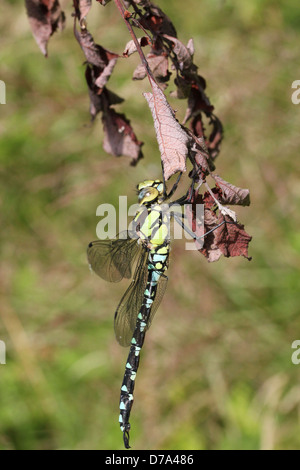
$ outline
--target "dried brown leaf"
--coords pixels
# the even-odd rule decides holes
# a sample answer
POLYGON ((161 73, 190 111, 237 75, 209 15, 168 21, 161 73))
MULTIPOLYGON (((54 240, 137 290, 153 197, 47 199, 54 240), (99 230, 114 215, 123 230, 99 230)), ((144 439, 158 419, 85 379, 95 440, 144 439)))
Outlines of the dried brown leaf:
POLYGON ((238 223, 230 223, 230 220, 219 213, 219 223, 226 222, 215 230, 215 243, 219 248, 222 252, 225 257, 229 257, 242 256, 249 260, 251 259, 248 255, 248 248, 249 242, 253 239, 250 235, 245 232, 243 225, 238 223))
POLYGON ((244 189, 237 187, 230 183, 224 180, 219 176, 214 174, 213 177, 216 183, 216 185, 220 188, 222 193, 220 198, 217 198, 221 204, 235 205, 250 206, 250 193, 248 189, 244 189))
MULTIPOLYGON (((135 41, 131 40, 126 45, 124 49, 123 56, 126 57, 130 56, 131 55, 137 51, 137 47, 136 46, 135 41)), ((149 38, 144 36, 140 38, 138 38, 138 41, 141 47, 144 47, 150 44, 149 38)))
POLYGON ((193 56, 195 51, 193 39, 191 37, 191 40, 190 38, 186 47, 189 52, 192 58, 193 56))
POLYGON ((92 4, 92 0, 79 0, 80 19, 80 22, 87 16, 91 8, 92 4))
POLYGON ((192 46, 191 39, 189 42, 189 48, 186 47, 181 41, 176 38, 173 37, 166 34, 164 34, 163 37, 173 43, 173 52, 176 56, 178 63, 180 71, 183 72, 188 69, 192 67, 195 71, 197 69, 196 68, 193 63, 193 59, 191 53, 190 54, 190 49, 192 46))
POLYGON ((100 89, 97 87, 95 83, 99 74, 96 67, 90 66, 88 65, 86 69, 85 75, 88 87, 90 100, 90 111, 92 122, 96 117, 99 112, 106 110, 109 106, 122 103, 124 100, 120 97, 106 88, 100 89))
POLYGON ((190 93, 191 87, 191 85, 183 78, 179 75, 174 79, 175 86, 176 84, 176 89, 170 93, 170 97, 171 96, 178 99, 187 99, 190 93))
POLYGON ((168 17, 160 8, 155 5, 150 1, 146 0, 141 2, 134 2, 141 5, 145 9, 145 13, 141 16, 140 23, 145 29, 148 29, 157 34, 167 34, 173 37, 177 36, 176 30, 170 19, 168 17))
POLYGON ((106 152, 116 156, 127 156, 131 158, 131 164, 135 165, 140 158, 142 158, 142 153, 141 148, 143 143, 138 140, 130 124, 130 121, 122 114, 117 113, 113 109, 109 108, 103 113, 102 119, 104 128, 104 136, 103 147, 106 152))
POLYGON ((212 127, 212 129, 209 136, 207 141, 207 145, 210 155, 213 160, 215 160, 219 154, 220 150, 220 146, 223 139, 223 127, 221 122, 217 116, 212 113, 211 115, 210 113, 210 124, 212 127))
MULTIPOLYGON (((217 261, 223 254, 226 257, 243 256, 249 260, 248 251, 248 245, 252 238, 245 232, 243 224, 233 222, 231 218, 223 214, 220 209, 218 216, 215 201, 210 192, 207 192, 202 195, 195 191, 192 201, 192 211, 188 214, 189 222, 194 232, 199 232, 199 223, 204 225, 204 236, 199 241, 195 240, 196 248, 211 262, 217 261), (196 219, 196 207, 198 203, 204 205, 204 221, 200 221, 196 219)), ((215 187, 211 192, 216 196, 220 195, 222 189, 215 187)))
POLYGON ((168 103, 164 94, 152 78, 149 77, 153 93, 144 93, 144 94, 152 113, 156 135, 161 155, 162 164, 163 166, 164 177, 167 181, 171 176, 177 172, 186 172, 186 159, 188 152, 189 136, 176 119, 174 112, 168 103))
POLYGON ((99 45, 95 43, 93 37, 86 28, 81 29, 78 31, 75 27, 74 32, 75 36, 83 51, 85 56, 88 63, 97 67, 103 71, 105 67, 109 65, 112 60, 115 65, 115 60, 119 57, 118 54, 111 52, 99 45))
POLYGON ((186 114, 184 118, 183 123, 184 124, 190 119, 198 115, 202 111, 207 114, 213 113, 214 108, 211 104, 209 99, 205 93, 203 88, 197 84, 196 85, 192 85, 190 93, 188 100, 188 106, 186 112, 186 114))
POLYGON ((117 61, 117 58, 113 58, 111 59, 110 59, 106 67, 104 67, 104 68, 95 81, 95 85, 100 89, 104 87, 108 81, 112 73, 117 61))
MULTIPOLYGON (((206 257, 209 262, 214 262, 219 260, 223 253, 216 240, 217 233, 215 233, 218 229, 216 228, 219 222, 217 216, 215 212, 205 207, 204 212, 204 227, 205 233, 203 245, 199 251, 206 257), (214 230, 211 232, 209 231, 214 230)), ((197 247, 197 241, 196 244, 197 247)))
MULTIPOLYGON (((196 166, 197 170, 198 180, 204 180, 207 175, 209 174, 211 169, 210 164, 209 155, 207 151, 204 146, 205 145, 200 146, 196 144, 194 144, 191 149, 191 153, 192 151, 194 153, 193 158, 193 164, 194 168, 196 166)), ((192 152, 190 157, 192 158, 192 152)))
POLYGON ((238 223, 234 223, 227 217, 220 213, 218 217, 216 216, 215 212, 209 209, 205 208, 205 217, 204 224, 206 236, 205 235, 203 247, 199 251, 211 262, 217 261, 221 255, 228 257, 242 256, 250 260, 252 259, 248 255, 248 246, 252 238, 244 229, 243 225, 238 223))
POLYGON ((86 72, 86 78, 90 91, 91 105, 92 103, 91 112, 93 118, 101 109, 101 104, 95 95, 100 95, 104 87, 108 81, 112 73, 119 56, 116 54, 105 49, 101 46, 95 43, 92 36, 86 28, 82 28, 78 31, 76 28, 76 24, 74 24, 74 34, 83 51, 89 65, 88 66, 86 72))
MULTIPOLYGON (((171 74, 168 69, 168 58, 164 52, 159 54, 151 52, 146 57, 149 66, 155 79, 160 85, 161 88, 165 88, 167 86, 166 82, 168 81, 171 74)), ((133 80, 140 80, 144 79, 147 75, 146 69, 143 64, 139 64, 136 68, 133 75, 133 80)))
POLYGON ((49 39, 54 33, 58 29, 62 30, 65 25, 65 16, 58 0, 25 0, 25 3, 30 24, 33 35, 42 53, 47 57, 47 48, 49 39))

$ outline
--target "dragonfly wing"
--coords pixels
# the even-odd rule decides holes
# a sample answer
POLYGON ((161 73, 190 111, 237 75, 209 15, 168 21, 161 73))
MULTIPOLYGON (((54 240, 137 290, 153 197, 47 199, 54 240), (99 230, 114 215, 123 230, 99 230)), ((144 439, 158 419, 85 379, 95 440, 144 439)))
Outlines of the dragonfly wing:
POLYGON ((112 282, 118 282, 124 278, 130 278, 132 274, 132 266, 137 254, 142 249, 135 238, 129 238, 128 232, 124 232, 116 240, 97 240, 90 243, 87 250, 87 256, 90 267, 97 275, 106 280, 112 282))
MULTIPOLYGON (((115 315, 115 332, 117 340, 122 346, 126 346, 130 345, 133 333, 136 326, 137 317, 143 303, 145 290, 147 285, 148 273, 148 253, 145 251, 140 263, 137 265, 133 280, 120 302, 115 315)), ((164 295, 167 285, 168 278, 163 273, 159 279, 155 298, 153 302, 147 327, 148 330, 164 295)))
POLYGON ((125 346, 130 345, 134 329, 135 329, 137 318, 139 312, 142 304, 147 282, 148 269, 147 265, 148 255, 145 249, 141 254, 140 261, 136 267, 133 280, 123 296, 119 304, 115 314, 115 320, 114 322, 116 338, 120 345, 125 346))

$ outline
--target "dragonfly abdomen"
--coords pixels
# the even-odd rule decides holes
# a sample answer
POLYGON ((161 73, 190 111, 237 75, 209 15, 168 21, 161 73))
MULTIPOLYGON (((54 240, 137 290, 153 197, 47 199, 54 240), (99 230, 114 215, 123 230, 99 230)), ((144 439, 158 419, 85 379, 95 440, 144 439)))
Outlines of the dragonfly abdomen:
POLYGON ((129 449, 129 434, 130 426, 129 419, 133 401, 133 394, 136 376, 139 365, 140 358, 140 354, 144 341, 146 332, 149 322, 152 306, 156 296, 158 282, 161 276, 165 276, 164 272, 167 268, 168 254, 157 254, 154 250, 149 252, 148 263, 148 274, 146 288, 144 292, 143 302, 139 311, 134 332, 132 337, 130 349, 127 360, 124 377, 121 388, 119 421, 124 440, 125 447, 129 449))

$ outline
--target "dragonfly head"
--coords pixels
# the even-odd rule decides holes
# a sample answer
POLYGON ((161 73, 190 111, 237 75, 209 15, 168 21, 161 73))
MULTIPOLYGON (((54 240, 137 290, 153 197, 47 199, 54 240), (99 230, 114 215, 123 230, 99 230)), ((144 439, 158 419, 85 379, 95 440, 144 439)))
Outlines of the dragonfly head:
POLYGON ((159 200, 163 195, 163 183, 159 180, 146 180, 138 184, 137 188, 138 192, 138 201, 140 205, 150 205, 159 200))

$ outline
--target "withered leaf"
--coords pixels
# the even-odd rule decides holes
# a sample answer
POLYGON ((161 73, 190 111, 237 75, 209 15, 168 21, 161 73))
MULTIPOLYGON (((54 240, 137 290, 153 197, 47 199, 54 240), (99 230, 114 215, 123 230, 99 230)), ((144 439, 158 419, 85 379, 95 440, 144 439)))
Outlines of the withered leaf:
POLYGON ((86 80, 88 87, 89 94, 90 100, 90 111, 92 122, 96 117, 99 112, 103 111, 104 107, 104 103, 102 94, 103 90, 99 90, 95 85, 95 81, 99 74, 97 68, 92 66, 87 65, 85 73, 86 80))
POLYGON ((86 28, 82 28, 78 32, 76 28, 76 23, 74 23, 74 34, 83 51, 88 63, 86 70, 86 78, 89 89, 89 93, 91 102, 90 112, 93 120, 98 112, 102 111, 103 105, 98 95, 101 95, 102 91, 109 79, 115 66, 118 57, 118 54, 113 53, 105 49, 101 46, 95 43, 92 36, 86 28))
POLYGON ((65 16, 60 5, 59 0, 25 0, 25 3, 30 24, 33 35, 41 51, 46 58, 48 54, 47 51, 48 42, 50 38, 57 29, 63 30, 65 23, 65 16))
MULTIPOLYGON (((221 249, 216 241, 216 232, 218 224, 218 218, 215 212, 205 207, 204 212, 204 240, 202 240, 203 244, 200 248, 199 251, 207 258, 209 262, 214 262, 219 260, 223 253, 221 249)), ((196 242, 196 248, 197 246, 197 240, 196 242)))
POLYGON ((219 153, 220 149, 220 145, 222 141, 223 137, 223 128, 220 120, 213 114, 209 114, 209 123, 212 127, 208 130, 205 129, 203 121, 203 114, 198 111, 198 112, 191 121, 190 128, 195 136, 199 138, 204 138, 211 162, 215 160, 219 153))
POLYGON ((193 167, 197 174, 197 181, 201 180, 205 180, 206 176, 209 174, 212 169, 209 154, 207 150, 203 139, 195 138, 195 141, 191 148, 189 155, 189 157, 193 165, 193 167))
POLYGON ((120 97, 106 88, 100 89, 96 86, 95 82, 99 74, 96 67, 93 67, 88 65, 86 69, 85 75, 88 87, 90 100, 90 111, 92 122, 96 117, 98 113, 103 111, 112 105, 122 103, 124 100, 120 97))
MULTIPOLYGON (((155 79, 160 85, 160 87, 164 89, 167 85, 166 82, 168 81, 171 74, 168 69, 168 58, 164 52, 158 54, 150 52, 146 57, 149 66, 152 72, 155 79)), ((141 80, 145 78, 147 74, 146 70, 143 64, 139 64, 136 68, 133 75, 133 80, 141 80)))
POLYGON ((219 224, 221 224, 224 220, 224 224, 219 226, 215 231, 215 243, 219 248, 222 252, 225 257, 243 256, 249 260, 251 259, 248 255, 248 246, 252 238, 244 229, 244 225, 237 223, 233 223, 221 214, 219 214, 219 224))
POLYGON ((110 59, 106 67, 104 67, 104 68, 96 79, 95 81, 95 85, 100 89, 104 87, 108 81, 112 73, 114 68, 117 61, 117 58, 113 58, 111 59, 110 59))
POLYGON ((190 150, 188 156, 193 166, 193 168, 189 174, 189 178, 193 178, 194 182, 205 181, 208 175, 215 170, 215 166, 213 160, 212 160, 205 141, 204 136, 199 137, 193 133, 189 128, 184 128, 190 137, 190 150))
POLYGON ((235 205, 250 206, 250 193, 248 189, 244 189, 237 187, 230 183, 224 180, 218 175, 215 174, 211 176, 215 179, 216 184, 221 190, 221 196, 219 200, 221 204, 235 205))
POLYGON ((202 117, 202 113, 200 111, 192 120, 190 124, 190 127, 195 136, 196 136, 199 138, 205 137, 205 130, 202 117))
MULTIPOLYGON (((145 67, 143 64, 139 64, 136 68, 133 74, 133 80, 142 80, 147 76, 147 72, 145 67)), ((148 63, 150 68, 151 68, 149 62, 147 57, 147 59, 148 63)))
POLYGON ((74 33, 83 51, 85 56, 88 63, 97 67, 102 71, 107 67, 111 67, 111 63, 115 65, 118 55, 105 49, 101 46, 95 43, 93 37, 85 27, 79 31, 74 27, 74 33))
POLYGON ((177 37, 176 29, 175 28, 171 21, 165 13, 158 7, 151 2, 152 1, 145 1, 139 2, 146 12, 142 16, 140 20, 141 25, 146 29, 149 29, 157 34, 167 34, 173 37, 177 37))
POLYGON ((186 46, 191 56, 192 57, 193 57, 195 50, 194 46, 194 42, 192 38, 190 39, 189 40, 187 46, 186 46))
POLYGON ((210 115, 210 124, 212 125, 212 129, 208 138, 207 145, 211 158, 215 160, 218 155, 220 151, 220 146, 223 139, 223 127, 221 122, 217 116, 212 113, 210 115))
MULTIPOLYGON (((128 57, 137 51, 137 48, 135 42, 132 40, 130 40, 126 45, 124 49, 123 55, 124 57, 128 57)), ((138 38, 138 41, 141 47, 144 47, 150 44, 150 41, 148 37, 144 36, 140 38, 138 38)))
POLYGON ((193 49, 193 44, 190 39, 189 44, 189 48, 187 47, 179 40, 178 39, 168 35, 169 34, 164 34, 163 37, 173 43, 173 52, 176 56, 178 62, 179 68, 182 72, 193 67, 194 71, 196 68, 193 63, 193 59, 191 54, 190 51, 192 47, 193 49))
POLYGON ((184 124, 191 118, 196 116, 202 111, 206 113, 212 113, 214 108, 211 104, 209 100, 202 87, 197 84, 193 84, 191 88, 190 94, 188 100, 188 106, 186 112, 186 114, 184 118, 183 123, 184 124))
MULTIPOLYGON (((197 249, 211 262, 217 261, 223 255, 226 257, 243 256, 249 260, 248 251, 248 245, 252 238, 244 229, 243 225, 239 223, 233 222, 231 218, 221 213, 221 210, 217 216, 214 199, 208 191, 203 195, 196 193, 192 201, 192 213, 188 214, 189 220, 195 232, 200 223, 196 218, 196 204, 204 204, 204 221, 199 221, 204 224, 204 236, 199 241, 195 241, 197 249)), ((215 188, 212 190, 216 196, 220 192, 220 188, 215 188)))
POLYGON ((195 189, 191 202, 193 206, 187 205, 187 216, 189 224, 192 228, 193 232, 198 239, 195 239, 196 249, 209 259, 209 261, 217 261, 221 257, 222 253, 220 249, 214 244, 214 239, 213 232, 209 232, 218 226, 218 217, 214 211, 206 205, 202 195, 195 189), (197 210, 197 206, 203 205, 204 210, 202 211, 197 210), (203 217, 200 221, 197 217, 198 213, 203 214, 203 217))
POLYGON ((209 209, 205 209, 205 217, 204 224, 206 236, 204 238, 204 244, 200 251, 207 258, 209 262, 217 261, 221 255, 228 257, 242 256, 250 260, 252 259, 248 255, 248 245, 252 238, 244 229, 243 225, 239 223, 235 223, 230 219, 220 213, 218 217, 216 216, 215 212, 209 209))
POLYGON ((175 172, 186 172, 186 159, 188 151, 189 137, 188 135, 176 119, 174 112, 168 103, 164 94, 153 79, 149 77, 153 93, 148 92, 144 94, 152 113, 156 135, 161 155, 164 177, 167 181, 175 172))
POLYGON ((80 18, 80 22, 87 16, 91 8, 92 4, 92 0, 79 0, 80 18))
POLYGON ((106 88, 106 84, 111 74, 116 62, 118 55, 113 53, 94 43, 92 36, 85 28, 81 28, 80 33, 75 28, 74 32, 79 43, 82 48, 88 62, 85 73, 89 91, 90 101, 90 113, 93 121, 98 113, 102 112, 102 119, 104 130, 104 138, 103 147, 106 152, 116 156, 128 156, 132 158, 131 164, 135 164, 142 156, 141 148, 143 143, 139 141, 134 133, 129 120, 123 115, 118 113, 111 108, 112 105, 121 103, 124 100, 111 92, 106 88))
POLYGON ((92 4, 92 0, 73 0, 73 4, 75 11, 76 16, 79 20, 81 26, 85 28, 85 19, 89 12, 91 8, 92 4))
POLYGON ((139 159, 143 157, 141 149, 143 143, 138 140, 130 124, 130 121, 122 114, 116 112, 111 108, 109 108, 103 112, 102 118, 104 129, 104 136, 103 147, 106 152, 116 156, 127 156, 131 158, 131 164, 135 165, 139 159))
POLYGON ((184 99, 188 98, 189 94, 190 94, 191 86, 186 80, 178 75, 174 80, 175 86, 176 84, 176 89, 170 93, 170 97, 171 96, 178 99, 184 99))

